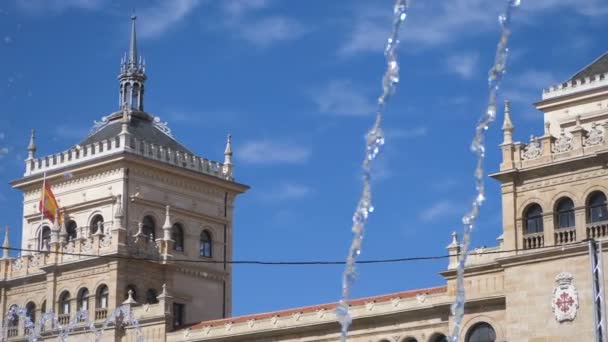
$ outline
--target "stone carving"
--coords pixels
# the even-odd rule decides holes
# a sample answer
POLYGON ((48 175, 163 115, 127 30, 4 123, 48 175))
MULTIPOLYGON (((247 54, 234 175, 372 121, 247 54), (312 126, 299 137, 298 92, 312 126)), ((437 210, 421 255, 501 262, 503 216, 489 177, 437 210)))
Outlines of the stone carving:
POLYGON ((374 310, 373 309, 375 305, 376 304, 372 301, 368 302, 367 303, 366 301, 365 306, 368 311, 374 310))
POLYGON ((390 300, 393 307, 397 307, 400 303, 400 298, 396 297, 397 298, 391 298, 390 300))
POLYGON ((417 301, 421 304, 425 302, 426 300, 426 293, 418 293, 416 296, 417 301))
POLYGON ((209 334, 211 330, 211 326, 206 326, 203 328, 203 332, 207 335, 209 334))
POLYGON ((573 277, 570 273, 564 272, 558 274, 555 280, 556 284, 553 291, 552 302, 552 308, 555 318, 558 322, 571 321, 575 319, 579 307, 578 294, 577 290, 572 283, 573 277))
POLYGON ((299 321, 301 317, 301 312, 295 312, 292 316, 294 320, 295 321, 299 321))
POLYGON ((320 318, 324 318, 326 311, 326 309, 320 309, 318 310, 317 311, 317 317, 320 318))
POLYGON ((227 331, 231 331, 233 326, 233 323, 231 322, 227 322, 225 325, 225 330, 227 331))
POLYGON ((90 136, 97 132, 107 125, 109 122, 107 117, 105 116, 103 117, 102 117, 100 122, 96 121, 94 121, 94 124, 91 130, 89 131, 88 136, 90 136))
POLYGON ((569 151, 573 149, 573 141, 572 137, 566 135, 564 130, 562 127, 560 134, 560 135, 556 140, 553 147, 553 152, 556 153, 560 153, 569 151))
POLYGON ((530 160, 535 159, 541 156, 542 154, 541 144, 537 137, 531 136, 530 139, 530 143, 526 146, 525 147, 522 156, 524 160, 530 160))
POLYGON ((166 122, 162 122, 160 118, 161 117, 155 116, 153 122, 154 126, 169 137, 173 138, 173 136, 171 130, 168 126, 168 123, 166 122))
POLYGON ((278 317, 279 316, 275 315, 271 317, 271 323, 273 326, 277 326, 276 325, 278 321, 278 317))
POLYGON ((92 238, 86 238, 82 246, 82 250, 84 253, 88 253, 92 252, 93 248, 92 238))
POLYGON ((107 247, 111 245, 112 241, 112 235, 113 234, 109 233, 102 238, 101 242, 101 246, 103 247, 107 247))
POLYGON ((604 133, 603 131, 597 123, 593 123, 592 126, 591 130, 588 132, 586 137, 584 146, 592 146, 602 144, 604 141, 604 133))
POLYGON ((23 264, 22 259, 23 258, 19 257, 14 260, 13 261, 13 268, 16 270, 21 270, 23 268, 23 264))
POLYGON ((255 319, 251 319, 247 321, 247 324, 249 328, 253 328, 253 327, 255 324, 255 319))

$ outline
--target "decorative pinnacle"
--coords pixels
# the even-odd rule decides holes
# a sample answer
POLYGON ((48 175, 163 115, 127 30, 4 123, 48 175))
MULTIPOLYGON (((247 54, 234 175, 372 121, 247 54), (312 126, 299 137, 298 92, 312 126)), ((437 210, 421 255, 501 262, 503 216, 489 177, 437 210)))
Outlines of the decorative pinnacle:
POLYGON ((35 152, 36 152, 35 137, 35 131, 36 130, 32 129, 28 146, 28 158, 34 158, 35 152))
POLYGON ((129 54, 129 64, 134 65, 137 63, 137 49, 136 28, 136 21, 137 17, 133 14, 131 17, 132 22, 131 35, 130 47, 129 54))
POLYGON ((168 229, 170 230, 172 228, 170 216, 170 207, 168 204, 166 207, 166 213, 165 220, 164 224, 162 228, 164 229, 168 229))
POLYGON ((225 157, 224 164, 227 165, 232 165, 232 155, 231 138, 231 134, 228 134, 227 137, 226 147, 224 153, 225 157))
POLYGON ((550 127, 551 125, 549 121, 547 121, 546 123, 545 121, 544 128, 545 128, 544 131, 544 135, 546 136, 550 135, 550 127))
POLYGON ((6 259, 9 258, 9 254, 8 256, 10 246, 9 239, 9 226, 7 225, 5 229, 5 233, 3 245, 3 250, 2 259, 6 259))
POLYGON ((507 130, 511 131, 513 130, 513 126, 510 115, 510 102, 507 100, 505 100, 504 113, 504 120, 502 128, 503 131, 507 131, 507 130))
POLYGON ((581 117, 582 116, 578 115, 576 117, 576 127, 574 128, 581 128, 581 117))
POLYGON ((449 246, 447 247, 451 247, 458 246, 458 236, 456 232, 457 231, 453 231, 451 235, 452 236, 452 240, 449 246))

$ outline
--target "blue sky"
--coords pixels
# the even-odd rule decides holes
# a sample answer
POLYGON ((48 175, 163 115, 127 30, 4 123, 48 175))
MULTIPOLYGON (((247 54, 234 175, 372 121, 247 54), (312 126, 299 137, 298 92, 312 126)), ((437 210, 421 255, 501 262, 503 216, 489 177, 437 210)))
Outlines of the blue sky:
MULTIPOLYGON (((37 128, 38 156, 60 151, 82 140, 97 119, 117 109, 117 79, 120 58, 127 48, 131 8, 137 8, 140 51, 147 59, 147 110, 169 122, 175 136, 192 150, 210 159, 222 160, 226 133, 232 133, 237 180, 253 187, 236 202, 234 259, 287 260, 343 260, 351 240, 351 216, 360 192, 360 163, 363 156, 365 130, 371 125, 375 98, 379 95, 384 62, 382 48, 390 28, 392 1, 263 0, 201 1, 20 0, 2 2, 0 14, 0 223, 12 226, 11 242, 20 241, 21 195, 7 184, 22 175, 29 128, 37 128)), ((448 0, 415 2, 404 28, 400 56, 402 81, 386 112, 387 143, 376 165, 374 184, 375 211, 369 222, 361 256, 365 259, 445 254, 452 230, 461 231, 459 220, 473 196, 473 156, 468 150, 475 123, 486 101, 486 74, 492 62, 499 32, 496 18, 504 1, 448 0)), ((601 0, 524 0, 521 9, 515 13, 510 65, 500 97, 511 99, 516 140, 527 141, 530 134, 542 134, 542 115, 530 104, 540 98, 542 88, 566 79, 605 51, 608 8, 601 0)), ((244 314, 339 300, 342 266, 244 266, 234 266, 234 314, 244 314)), ((352 294, 357 297, 443 284, 438 272, 446 268, 447 260, 362 266, 352 294)), ((501 232, 499 185, 488 178, 488 197, 473 239, 475 245, 493 246, 501 232)), ((488 172, 498 170, 502 135, 499 122, 488 131, 488 172)))

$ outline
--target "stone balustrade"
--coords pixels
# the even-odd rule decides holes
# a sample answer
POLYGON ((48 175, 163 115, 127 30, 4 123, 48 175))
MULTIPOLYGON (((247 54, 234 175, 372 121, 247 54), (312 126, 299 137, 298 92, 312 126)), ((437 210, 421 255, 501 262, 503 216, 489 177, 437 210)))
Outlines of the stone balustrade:
POLYGON ((127 141, 121 136, 82 146, 77 146, 66 151, 36 159, 26 160, 26 171, 24 176, 29 176, 70 166, 98 158, 126 152, 183 168, 200 173, 209 175, 229 180, 233 180, 232 167, 226 167, 221 163, 209 160, 205 158, 175 150, 171 148, 150 143, 146 141, 135 138, 131 138, 127 141))
POLYGON ((95 314, 94 318, 96 321, 100 320, 104 320, 107 318, 108 310, 107 308, 99 308, 95 309, 95 314))
POLYGON ((544 135, 540 137, 531 137, 530 142, 526 144, 518 142, 501 145, 503 150, 503 161, 500 168, 503 171, 514 169, 522 169, 539 166, 595 154, 595 153, 608 150, 608 122, 600 124, 594 123, 589 131, 583 129, 579 124, 568 132, 562 131, 558 137, 549 134, 547 129, 544 135))
POLYGON ((533 249, 537 248, 544 247, 544 234, 545 233, 542 232, 538 233, 533 233, 524 235, 523 240, 523 248, 526 249, 533 249))
POLYGON ((555 245, 561 245, 576 242, 576 228, 574 227, 570 227, 566 228, 560 228, 555 230, 554 233, 554 237, 555 245))
POLYGON ((545 100, 557 97, 595 88, 602 86, 608 85, 608 73, 603 74, 598 74, 590 77, 586 77, 581 79, 572 80, 556 85, 552 86, 547 89, 543 89, 542 99, 545 100))
POLYGON ((603 222, 598 222, 588 223, 586 229, 587 227, 587 238, 591 238, 595 239, 604 238, 608 236, 608 221, 601 221, 603 222))

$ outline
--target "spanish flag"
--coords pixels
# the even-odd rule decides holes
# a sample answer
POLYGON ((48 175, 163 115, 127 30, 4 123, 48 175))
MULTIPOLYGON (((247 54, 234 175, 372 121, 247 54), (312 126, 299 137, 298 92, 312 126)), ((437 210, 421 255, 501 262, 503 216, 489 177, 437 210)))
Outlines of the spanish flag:
POLYGON ((61 224, 61 219, 58 214, 59 207, 55 197, 52 191, 49 183, 45 181, 43 186, 42 193, 39 205, 39 209, 43 217, 49 219, 51 222, 55 222, 57 218, 59 224, 61 224))

